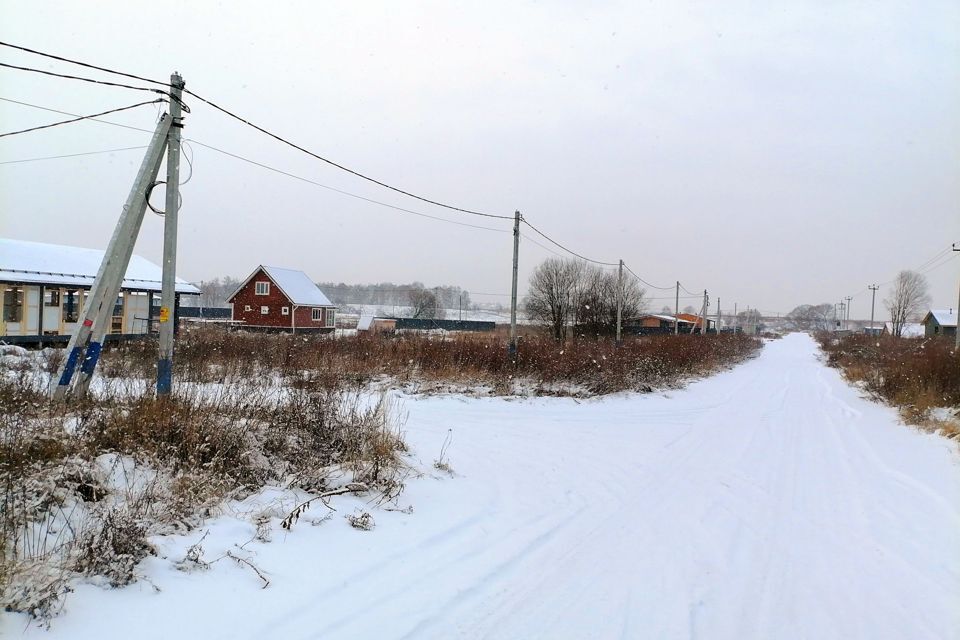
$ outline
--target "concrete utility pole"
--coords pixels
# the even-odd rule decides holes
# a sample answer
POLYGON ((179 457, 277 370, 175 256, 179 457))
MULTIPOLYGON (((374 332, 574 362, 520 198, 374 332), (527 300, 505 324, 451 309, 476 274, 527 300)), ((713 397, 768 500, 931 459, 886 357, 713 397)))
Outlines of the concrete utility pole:
MULTIPOLYGON (((956 334, 955 341, 955 350, 960 352, 960 322, 957 322, 956 334)), ((960 293, 958 293, 958 306, 955 312, 958 317, 960 317, 960 293)), ((952 243, 952 251, 960 251, 960 247, 956 247, 956 243, 952 243)))
POLYGON ((619 260, 618 279, 617 310, 616 343, 618 347, 622 341, 622 309, 623 287, 623 267, 624 263, 622 259, 619 260))
POLYGON ((872 291, 871 311, 870 328, 872 333, 874 327, 874 319, 875 303, 875 299, 876 291, 880 288, 876 285, 871 285, 867 287, 872 291))
POLYGON ((508 355, 512 358, 516 357, 517 346, 516 339, 517 290, 518 278, 518 263, 521 213, 515 210, 513 235, 514 239, 513 250, 512 282, 511 297, 511 313, 510 336, 508 348, 508 355))
POLYGON ((109 319, 112 314, 143 219, 147 205, 146 196, 159 171, 173 118, 164 113, 154 132, 107 248, 76 328, 67 347, 67 356, 60 365, 51 394, 54 399, 63 399, 70 393, 81 396, 87 390, 99 358, 109 319), (81 370, 74 381, 74 375, 79 364, 81 370))
POLYGON ((738 304, 738 303, 735 302, 734 319, 734 330, 736 331, 737 328, 739 328, 738 304))
POLYGON ((676 283, 675 314, 674 331, 675 336, 679 334, 679 320, 678 316, 679 312, 679 290, 680 284, 678 280, 676 283))
POLYGON ((701 336, 704 337, 707 335, 708 329, 708 321, 707 316, 709 303, 708 298, 707 290, 705 288, 702 306, 701 321, 701 336))
POLYGON ((840 324, 840 330, 846 330, 846 324, 845 303, 842 301, 838 303, 840 324))
POLYGON ((176 300, 175 284, 178 216, 180 201, 179 185, 180 145, 182 124, 181 99, 184 83, 179 73, 173 73, 170 79, 171 99, 169 104, 171 121, 167 144, 166 189, 166 200, 164 218, 164 235, 161 302, 159 321, 159 357, 157 365, 157 396, 169 396, 172 389, 172 377, 176 300))
POLYGON ((847 301, 846 312, 846 319, 847 323, 845 328, 849 328, 850 313, 852 297, 848 296, 844 299, 847 301))
POLYGON ((720 302, 721 304, 721 300, 718 296, 717 301, 717 314, 716 327, 716 331, 719 336, 720 333, 722 316, 720 302))

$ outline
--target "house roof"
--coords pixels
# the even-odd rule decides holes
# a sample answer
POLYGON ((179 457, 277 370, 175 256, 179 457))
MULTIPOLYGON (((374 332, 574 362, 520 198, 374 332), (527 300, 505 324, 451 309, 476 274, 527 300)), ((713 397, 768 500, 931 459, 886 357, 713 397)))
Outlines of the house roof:
POLYGON ((259 265, 230 296, 227 301, 232 300, 241 289, 246 286, 259 271, 263 270, 267 275, 288 299, 292 304, 300 306, 325 307, 335 307, 314 282, 302 271, 277 267, 259 265))
POLYGON ((930 310, 924 318, 922 324, 926 325, 928 321, 932 316, 941 327, 957 327, 957 309, 940 310, 930 310))
MULTIPOLYGON (((104 256, 104 250, 0 238, 0 281, 18 283, 86 287, 92 286, 104 256)), ((157 292, 161 291, 162 271, 161 267, 137 255, 132 255, 122 283, 122 289, 157 292)), ((177 293, 198 295, 201 290, 178 277, 175 288, 177 293)))
MULTIPOLYGON (((904 323, 901 330, 901 337, 910 338, 924 337, 925 333, 924 325, 919 323, 904 323)), ((893 323, 888 321, 884 323, 884 327, 888 333, 892 335, 893 331, 893 323)))
MULTIPOLYGON (((641 320, 645 318, 654 318, 665 321, 674 322, 675 318, 671 315, 657 314, 643 314, 636 319, 641 320)), ((693 324, 693 322, 689 320, 684 319, 682 313, 678 318, 680 324, 693 324)))

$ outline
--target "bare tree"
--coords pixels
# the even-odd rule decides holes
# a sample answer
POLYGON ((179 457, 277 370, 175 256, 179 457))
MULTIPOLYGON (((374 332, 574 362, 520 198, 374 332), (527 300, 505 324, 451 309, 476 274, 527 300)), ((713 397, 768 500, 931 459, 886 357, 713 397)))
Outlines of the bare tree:
POLYGON ((926 279, 922 274, 905 269, 898 274, 893 284, 889 296, 883 301, 890 313, 893 327, 893 335, 900 337, 905 323, 919 314, 924 308, 929 306, 931 299, 928 293, 928 287, 926 279))
POLYGON ((555 340, 564 341, 567 334, 567 324, 577 300, 583 267, 581 262, 556 258, 550 258, 541 263, 534 271, 530 278, 528 294, 523 303, 529 318, 543 322, 550 326, 555 340))
POLYGON ((832 304, 828 303, 824 303, 819 305, 810 305, 808 304, 800 305, 787 314, 786 318, 793 324, 795 328, 802 330, 826 330, 830 329, 834 314, 834 308, 832 304))
POLYGON ((634 318, 641 314, 646 308, 645 292, 633 278, 623 278, 622 287, 619 291, 617 273, 606 271, 596 265, 588 265, 583 267, 577 288, 576 307, 574 311, 578 332, 582 334, 613 335, 616 331, 618 297, 622 296, 622 315, 623 319, 634 318))
MULTIPOLYGON (((198 286, 201 292, 198 303, 202 307, 227 307, 227 298, 241 285, 240 281, 229 276, 225 276, 207 280, 201 281, 198 286)), ((191 295, 186 298, 192 298, 191 295)))
POLYGON ((687 314, 693 315, 694 314, 699 314, 699 310, 695 308, 691 305, 687 305, 687 306, 683 308, 682 313, 687 314))
POLYGON ((411 314, 413 318, 423 318, 440 319, 444 317, 444 309, 441 307, 438 296, 432 291, 424 288, 411 289, 408 293, 408 302, 412 310, 411 314))

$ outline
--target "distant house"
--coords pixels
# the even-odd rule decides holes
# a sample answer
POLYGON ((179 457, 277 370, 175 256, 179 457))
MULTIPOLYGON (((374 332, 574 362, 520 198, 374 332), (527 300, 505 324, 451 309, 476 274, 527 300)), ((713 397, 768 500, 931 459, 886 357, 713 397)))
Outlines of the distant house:
MULTIPOLYGON (((699 333, 702 329, 704 318, 695 314, 680 313, 676 316, 682 321, 686 321, 694 326, 694 331, 699 333)), ((707 319, 707 330, 711 331, 715 324, 715 320, 707 319)))
POLYGON ((377 333, 394 331, 398 322, 394 318, 377 317, 370 315, 362 315, 358 321, 357 330, 365 332, 377 333))
MULTIPOLYGON (((901 337, 906 338, 919 338, 924 336, 925 334, 924 326, 919 323, 904 323, 901 329, 901 337)), ((893 335, 893 322, 885 322, 880 335, 893 335)))
POLYGON ((957 311, 954 309, 946 310, 931 310, 927 313, 922 322, 924 329, 924 336, 929 337, 946 336, 955 337, 957 330, 957 311))
MULTIPOLYGON (((104 250, 7 239, 0 240, 0 341, 15 343, 65 343, 76 327, 104 256, 104 250)), ((107 324, 107 336, 129 336, 157 331, 162 274, 162 267, 134 254, 130 259, 120 291, 107 324)), ((178 278, 175 285, 176 299, 175 318, 179 315, 180 295, 200 295, 198 288, 178 278)))
POLYGON ((335 327, 337 309, 310 278, 302 271, 261 265, 247 278, 226 301, 232 305, 232 320, 243 327, 267 331, 309 332, 314 333, 332 332, 335 327))
POLYGON ((679 323, 679 331, 689 333, 691 328, 695 324, 691 321, 680 316, 677 320, 673 315, 657 314, 646 314, 638 317, 629 319, 624 322, 624 329, 627 333, 643 335, 660 334, 672 333, 674 330, 674 325, 679 323))

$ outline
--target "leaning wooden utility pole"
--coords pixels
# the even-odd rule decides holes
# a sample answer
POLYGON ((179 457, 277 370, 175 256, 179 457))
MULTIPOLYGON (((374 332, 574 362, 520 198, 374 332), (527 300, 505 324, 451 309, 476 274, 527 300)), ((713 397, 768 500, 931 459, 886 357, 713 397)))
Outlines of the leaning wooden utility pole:
POLYGON ((513 250, 512 282, 511 297, 511 310, 510 333, 508 348, 508 355, 513 359, 516 355, 517 347, 516 326, 517 304, 518 266, 520 227, 521 213, 515 210, 513 235, 514 239, 513 250))
POLYGON ((142 222, 147 205, 147 193, 155 180, 161 164, 172 119, 165 113, 154 132, 103 258, 81 316, 67 347, 67 356, 60 366, 50 393, 54 399, 64 399, 68 394, 81 395, 87 391, 100 355, 109 320, 112 315, 142 222))
POLYGON ((174 340, 176 295, 175 291, 178 211, 180 204, 179 181, 180 153, 180 142, 182 125, 181 99, 184 82, 179 74, 173 73, 170 79, 170 116, 171 120, 167 146, 166 183, 166 200, 164 218, 164 238, 162 271, 161 304, 159 318, 159 356, 157 364, 157 384, 156 391, 158 396, 167 396, 171 393, 174 340))
POLYGON ((617 309, 616 344, 618 347, 622 341, 622 314, 623 292, 623 269, 624 263, 622 259, 619 262, 618 278, 617 309))

